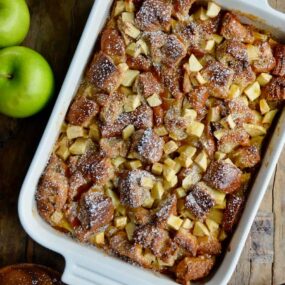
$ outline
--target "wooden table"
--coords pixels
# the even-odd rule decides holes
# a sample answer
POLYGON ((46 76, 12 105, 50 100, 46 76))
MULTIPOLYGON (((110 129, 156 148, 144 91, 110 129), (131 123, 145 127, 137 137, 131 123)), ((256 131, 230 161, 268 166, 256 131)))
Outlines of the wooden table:
MULTIPOLYGON (((38 245, 29 238, 21 227, 17 214, 17 203, 19 191, 23 180, 47 121, 53 104, 53 101, 46 110, 38 115, 24 120, 14 120, 0 115, 0 246, 0 267, 11 264, 23 262, 33 262, 49 266, 59 271, 64 269, 64 261, 62 257, 38 245)), ((232 285, 268 285, 272 284, 279 285, 285 282, 285 196, 282 187, 285 183, 285 150, 282 155, 247 242, 239 263, 230 283, 232 285)), ((59 90, 92 4, 93 0, 28 0, 32 18, 30 33, 24 44, 33 48, 42 53, 52 65, 57 81, 57 90, 59 90)), ((285 12, 285 0, 271 0, 273 6, 285 12)))

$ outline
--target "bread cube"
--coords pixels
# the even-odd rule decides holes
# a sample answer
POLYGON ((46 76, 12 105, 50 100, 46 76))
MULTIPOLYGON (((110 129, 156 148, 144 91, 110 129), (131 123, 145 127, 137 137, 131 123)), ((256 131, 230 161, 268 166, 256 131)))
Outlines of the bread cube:
POLYGON ((167 220, 167 225, 171 228, 177 231, 179 230, 183 222, 184 221, 180 218, 176 216, 172 215, 170 215, 170 216, 167 220))
POLYGON ((176 174, 175 170, 169 167, 165 166, 164 165, 163 174, 163 175, 166 180, 166 181, 171 182, 172 178, 173 180, 174 178, 176 175, 176 174))
POLYGON ((187 128, 187 133, 188 135, 192 135, 198 137, 198 138, 202 136, 205 126, 204 124, 196 121, 195 121, 191 123, 190 123, 188 127, 187 128))
POLYGON ((161 105, 162 103, 162 101, 159 95, 157 94, 153 94, 153 95, 147 98, 147 101, 150 107, 156 107, 161 105))
POLYGON ((258 76, 257 81, 259 82, 260 86, 264 86, 268 84, 271 80, 272 79, 272 75, 268 73, 262 73, 258 76))
POLYGON ((250 100, 250 101, 254 101, 256 99, 261 95, 261 90, 260 85, 257 81, 255 82, 246 88, 244 91, 247 96, 250 100))
POLYGON ((217 17, 221 10, 221 7, 215 3, 213 2, 208 2, 208 8, 206 14, 208 17, 213 18, 217 17))

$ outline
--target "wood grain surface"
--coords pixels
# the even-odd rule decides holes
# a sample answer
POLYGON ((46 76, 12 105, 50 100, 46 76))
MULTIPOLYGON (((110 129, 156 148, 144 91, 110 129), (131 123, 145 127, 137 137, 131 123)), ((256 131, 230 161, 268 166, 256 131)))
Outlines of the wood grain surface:
MULTIPOLYGON (((17 214, 17 204, 18 196, 21 185, 45 126, 53 105, 54 99, 47 108, 37 116, 23 120, 15 120, 0 115, 0 267, 21 262, 30 262, 42 264, 53 268, 61 272, 64 267, 64 261, 62 257, 42 247, 33 241, 26 235, 19 222, 17 214)), ((285 150, 284 150, 277 167, 249 237, 238 265, 229 285, 280 285, 285 283, 285 195, 284 191, 285 179, 285 150)), ((32 18, 31 29, 24 45, 34 48, 45 56, 52 66, 57 80, 57 91, 60 88, 92 4, 94 0, 28 0, 32 18)), ((270 0, 273 7, 285 12, 285 0, 270 0)))

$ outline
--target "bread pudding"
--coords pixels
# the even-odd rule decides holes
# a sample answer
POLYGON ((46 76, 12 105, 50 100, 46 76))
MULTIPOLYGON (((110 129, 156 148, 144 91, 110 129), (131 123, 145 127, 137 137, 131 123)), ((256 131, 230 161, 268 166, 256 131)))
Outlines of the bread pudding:
POLYGON ((227 241, 231 236, 242 212, 247 195, 263 155, 263 144, 278 111, 282 108, 285 97, 285 46, 275 41, 270 34, 242 23, 235 13, 223 10, 213 1, 202 7, 193 0, 126 0, 115 2, 110 16, 102 32, 100 40, 68 112, 47 166, 39 181, 36 196, 37 207, 40 214, 51 226, 69 235, 80 242, 96 246, 110 254, 146 268, 166 274, 183 285, 208 276, 226 247, 227 241))

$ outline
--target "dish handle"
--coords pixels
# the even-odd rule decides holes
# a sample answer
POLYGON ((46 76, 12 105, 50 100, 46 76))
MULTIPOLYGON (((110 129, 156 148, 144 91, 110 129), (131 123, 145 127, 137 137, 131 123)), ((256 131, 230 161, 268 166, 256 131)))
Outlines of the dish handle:
POLYGON ((94 260, 94 261, 88 264, 82 260, 82 261, 77 257, 73 256, 65 257, 66 263, 64 272, 62 278, 63 282, 69 285, 79 285, 77 284, 84 285, 117 285, 121 283, 116 281, 102 274, 103 270, 100 269, 100 265, 94 260))

